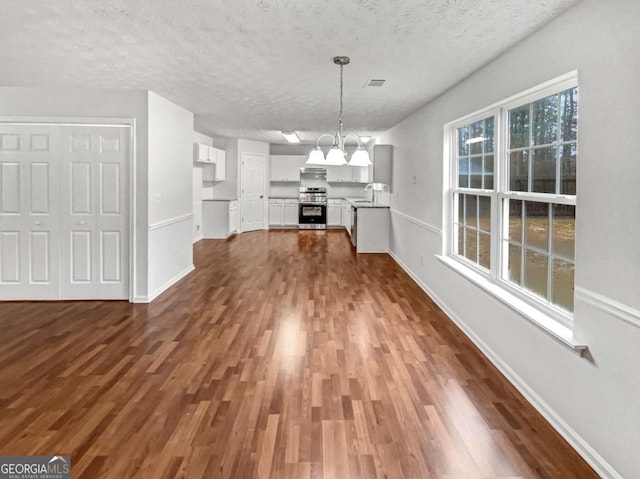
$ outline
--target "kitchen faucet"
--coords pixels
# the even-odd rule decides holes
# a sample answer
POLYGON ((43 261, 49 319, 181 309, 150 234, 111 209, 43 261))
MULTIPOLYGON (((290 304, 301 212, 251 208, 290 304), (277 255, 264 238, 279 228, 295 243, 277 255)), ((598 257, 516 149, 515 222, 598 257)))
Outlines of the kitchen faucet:
POLYGON ((375 202, 375 191, 373 183, 370 183, 366 185, 364 189, 365 193, 367 192, 369 188, 371 188, 372 194, 372 198, 371 200, 374 204, 375 202))

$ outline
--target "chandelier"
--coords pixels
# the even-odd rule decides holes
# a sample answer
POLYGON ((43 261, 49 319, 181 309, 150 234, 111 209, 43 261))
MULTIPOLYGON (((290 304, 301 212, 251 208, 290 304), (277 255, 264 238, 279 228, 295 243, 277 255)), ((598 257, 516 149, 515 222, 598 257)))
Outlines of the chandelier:
POLYGON ((342 165, 359 166, 368 166, 372 164, 370 160, 369 155, 363 145, 360 136, 352 133, 343 137, 343 67, 351 62, 348 56, 337 56, 332 60, 335 64, 340 66, 340 107, 338 131, 335 135, 323 134, 317 139, 316 146, 310 153, 306 164, 311 165, 323 165, 338 166, 342 165), (349 137, 354 137, 357 141, 358 145, 349 162, 347 163, 346 158, 345 142, 349 137), (333 139, 332 147, 327 154, 326 159, 320 147, 320 140, 325 137, 329 137, 333 139))

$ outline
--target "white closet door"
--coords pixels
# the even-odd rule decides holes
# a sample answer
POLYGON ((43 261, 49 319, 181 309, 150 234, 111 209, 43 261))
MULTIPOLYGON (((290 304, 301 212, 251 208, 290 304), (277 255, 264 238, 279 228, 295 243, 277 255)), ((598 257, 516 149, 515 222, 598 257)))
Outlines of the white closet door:
POLYGON ((51 126, 0 125, 0 300, 42 300, 59 299, 58 239, 60 226, 58 212, 58 170, 55 155, 59 148, 59 136, 51 126))
POLYGON ((62 152, 60 157, 61 253, 60 257, 61 279, 61 299, 128 299, 128 197, 127 193, 129 144, 129 129, 124 127, 65 126, 61 128, 62 140, 62 152))

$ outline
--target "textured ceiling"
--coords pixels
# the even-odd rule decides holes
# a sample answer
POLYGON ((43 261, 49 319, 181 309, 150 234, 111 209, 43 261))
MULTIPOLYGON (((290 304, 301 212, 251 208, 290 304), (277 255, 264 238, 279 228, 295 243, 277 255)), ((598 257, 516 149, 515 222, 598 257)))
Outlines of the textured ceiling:
POLYGON ((59 85, 101 88, 149 89, 196 113, 196 129, 208 134, 283 142, 279 130, 297 130, 304 141, 312 141, 319 132, 334 131, 337 123, 339 68, 332 63, 333 55, 350 55, 352 63, 345 67, 345 131, 374 132, 385 130, 577 2, 574 0, 139 0, 2 0, 0 7, 0 86, 28 86, 59 85), (383 87, 363 87, 370 78, 387 79, 383 87))

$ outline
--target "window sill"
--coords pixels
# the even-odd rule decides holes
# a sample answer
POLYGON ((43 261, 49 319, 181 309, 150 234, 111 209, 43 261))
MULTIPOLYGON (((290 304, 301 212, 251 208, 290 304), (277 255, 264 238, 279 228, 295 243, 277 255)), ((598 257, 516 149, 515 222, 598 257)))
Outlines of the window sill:
POLYGON ((539 309, 523 300, 491 281, 472 269, 449 257, 439 255, 435 255, 438 260, 503 303, 561 344, 580 356, 582 356, 587 349, 587 345, 576 342, 573 337, 573 330, 552 318, 539 309))

